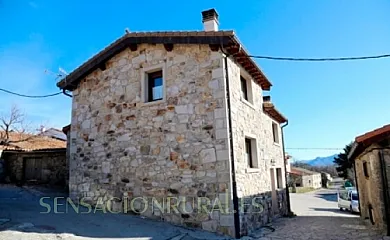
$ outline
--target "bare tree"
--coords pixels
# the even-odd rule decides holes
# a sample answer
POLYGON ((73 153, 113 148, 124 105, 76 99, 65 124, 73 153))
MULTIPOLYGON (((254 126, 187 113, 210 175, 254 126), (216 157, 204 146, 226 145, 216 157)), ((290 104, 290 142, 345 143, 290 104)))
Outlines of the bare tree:
POLYGON ((15 105, 14 104, 11 108, 9 115, 4 115, 0 116, 0 145, 9 145, 7 144, 18 142, 25 141, 30 137, 26 137, 26 136, 29 132, 28 131, 28 124, 26 124, 25 118, 25 114, 15 105), (15 133, 20 135, 20 138, 16 140, 17 139, 13 140, 10 139, 10 135, 11 133, 15 133))

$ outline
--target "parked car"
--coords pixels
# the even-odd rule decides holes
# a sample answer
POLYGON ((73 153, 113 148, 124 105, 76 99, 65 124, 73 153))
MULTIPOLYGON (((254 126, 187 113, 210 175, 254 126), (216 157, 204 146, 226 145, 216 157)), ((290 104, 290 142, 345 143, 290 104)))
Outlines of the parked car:
POLYGON ((339 190, 338 193, 338 207, 342 210, 346 209, 352 212, 359 212, 359 202, 358 193, 356 189, 352 188, 347 188, 344 190, 339 190))

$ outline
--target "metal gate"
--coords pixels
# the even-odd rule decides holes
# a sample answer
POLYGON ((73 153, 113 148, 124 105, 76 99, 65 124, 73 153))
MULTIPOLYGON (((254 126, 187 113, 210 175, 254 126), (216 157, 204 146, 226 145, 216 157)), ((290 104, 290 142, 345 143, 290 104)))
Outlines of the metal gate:
POLYGON ((30 181, 34 182, 36 181, 40 181, 42 177, 42 158, 24 158, 24 167, 25 165, 24 177, 25 181, 30 181))

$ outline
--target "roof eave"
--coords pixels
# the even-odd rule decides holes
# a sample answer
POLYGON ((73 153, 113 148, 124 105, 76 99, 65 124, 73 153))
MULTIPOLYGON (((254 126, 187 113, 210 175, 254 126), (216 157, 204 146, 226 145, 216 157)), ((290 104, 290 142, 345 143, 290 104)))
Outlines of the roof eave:
POLYGON ((72 90, 76 89, 79 82, 98 68, 105 68, 105 63, 114 56, 122 51, 131 45, 144 43, 155 44, 202 44, 219 45, 235 53, 234 57, 236 58, 238 63, 249 69, 254 80, 261 86, 263 90, 270 90, 272 84, 263 73, 256 63, 251 59, 246 50, 241 47, 241 44, 233 31, 221 31, 217 32, 172 32, 138 33, 127 33, 115 41, 81 65, 56 84, 60 89, 73 91, 72 90), (239 51, 235 51, 237 47, 239 51))
POLYGON ((279 123, 281 124, 287 122, 288 120, 281 112, 277 110, 275 106, 271 103, 269 102, 265 102, 267 103, 263 103, 263 108, 264 112, 279 123))

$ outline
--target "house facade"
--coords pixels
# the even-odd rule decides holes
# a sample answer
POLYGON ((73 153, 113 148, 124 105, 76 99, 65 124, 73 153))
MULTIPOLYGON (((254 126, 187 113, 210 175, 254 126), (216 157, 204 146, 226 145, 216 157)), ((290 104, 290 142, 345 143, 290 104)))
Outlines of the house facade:
POLYGON ((370 226, 383 232, 383 234, 390 235, 390 227, 389 223, 390 213, 390 194, 389 196, 390 188, 390 125, 388 125, 357 137, 348 156, 354 163, 354 167, 356 175, 356 183, 359 196, 360 214, 362 220, 366 220, 370 226))
POLYGON ((170 32, 128 33, 78 68, 57 84, 61 89, 73 91, 72 120, 69 132, 69 164, 70 176, 69 185, 71 197, 98 204, 100 199, 106 200, 115 199, 120 203, 124 211, 131 211, 149 217, 237 237, 245 235, 270 222, 274 218, 286 214, 285 170, 281 124, 288 121, 261 92, 270 90, 271 84, 258 67, 249 57, 232 31, 218 31, 218 16, 214 9, 202 13, 205 31, 195 32, 170 32))
POLYGON ((322 182, 321 173, 316 172, 301 168, 295 167, 291 167, 289 174, 291 178, 295 184, 296 187, 307 187, 317 189, 322 187, 322 182))

